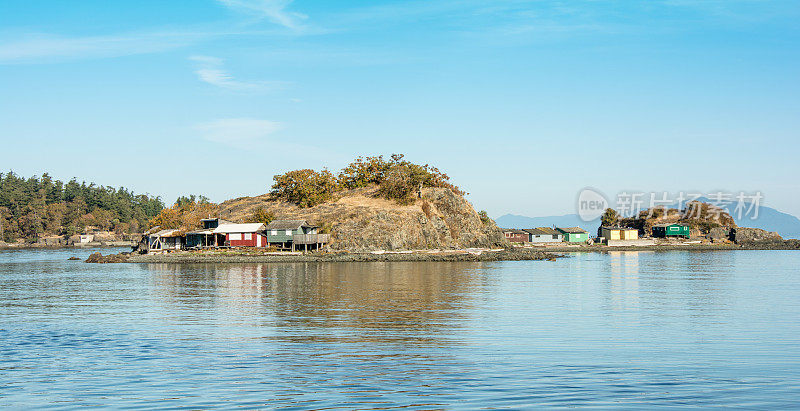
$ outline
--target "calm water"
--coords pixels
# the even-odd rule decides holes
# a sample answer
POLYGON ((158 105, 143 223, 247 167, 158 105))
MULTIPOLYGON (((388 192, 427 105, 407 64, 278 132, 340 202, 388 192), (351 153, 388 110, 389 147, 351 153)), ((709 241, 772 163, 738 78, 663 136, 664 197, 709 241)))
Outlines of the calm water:
POLYGON ((71 255, 87 256, 90 251, 0 251, 0 406, 72 408, 79 406, 191 408, 223 407, 268 408, 456 408, 560 406, 627 407, 695 405, 758 408, 800 408, 800 252, 768 251, 580 254, 553 262, 452 263, 359 263, 218 265, 95 265, 65 261, 71 255))

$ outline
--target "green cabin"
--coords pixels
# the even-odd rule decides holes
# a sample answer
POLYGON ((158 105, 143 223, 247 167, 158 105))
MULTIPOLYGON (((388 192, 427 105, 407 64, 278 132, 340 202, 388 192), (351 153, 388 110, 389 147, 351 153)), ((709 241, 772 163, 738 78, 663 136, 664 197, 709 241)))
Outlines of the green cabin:
POLYGON ((564 228, 556 227, 556 230, 563 234, 563 238, 565 242, 572 243, 580 243, 588 241, 588 232, 579 227, 572 227, 564 228))
POLYGON ((291 246, 296 235, 313 234, 317 234, 318 226, 309 224, 306 220, 274 220, 267 225, 266 228, 267 241, 271 244, 278 244, 284 247, 291 246))
POLYGON ((671 237, 677 237, 690 238, 690 229, 688 226, 680 224, 659 224, 653 226, 652 229, 653 237, 658 237, 662 238, 671 237))

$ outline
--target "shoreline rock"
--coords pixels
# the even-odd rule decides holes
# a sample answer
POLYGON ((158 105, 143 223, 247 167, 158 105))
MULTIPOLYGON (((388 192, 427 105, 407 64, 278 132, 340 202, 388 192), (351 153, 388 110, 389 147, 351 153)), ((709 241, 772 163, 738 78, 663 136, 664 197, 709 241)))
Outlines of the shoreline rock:
POLYGON ((108 263, 123 263, 128 262, 129 256, 130 258, 130 253, 111 254, 104 256, 99 252, 95 252, 90 255, 85 261, 87 263, 101 263, 99 264, 108 263))
POLYGON ((562 256, 558 254, 536 250, 507 250, 498 251, 485 251, 478 254, 463 252, 429 253, 425 252, 409 253, 386 253, 382 254, 366 253, 313 253, 302 255, 225 255, 197 253, 176 253, 153 255, 134 255, 126 260, 130 263, 274 263, 309 262, 460 262, 503 261, 539 261, 543 260, 552 261, 562 256))

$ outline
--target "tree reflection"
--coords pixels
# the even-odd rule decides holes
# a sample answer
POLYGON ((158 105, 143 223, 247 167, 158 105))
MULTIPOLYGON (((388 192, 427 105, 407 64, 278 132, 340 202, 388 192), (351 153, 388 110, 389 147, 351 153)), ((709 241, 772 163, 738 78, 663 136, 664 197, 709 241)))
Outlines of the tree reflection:
POLYGON ((385 262, 381 263, 299 263, 277 264, 148 264, 148 269, 159 274, 154 277, 168 304, 214 311, 226 321, 273 328, 275 332, 265 337, 300 342, 338 341, 343 342, 390 342, 431 345, 447 344, 464 322, 475 295, 475 289, 481 286, 480 277, 482 263, 454 263, 385 262))

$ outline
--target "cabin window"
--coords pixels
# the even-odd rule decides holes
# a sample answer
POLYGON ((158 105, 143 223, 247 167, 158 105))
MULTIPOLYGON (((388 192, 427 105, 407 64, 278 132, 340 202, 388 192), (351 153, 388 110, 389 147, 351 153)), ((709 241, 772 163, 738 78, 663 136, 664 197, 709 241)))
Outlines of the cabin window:
POLYGON ((272 235, 276 235, 278 234, 277 230, 271 230, 270 233, 272 235))
POLYGON ((292 231, 291 229, 287 229, 285 232, 286 235, 292 235, 292 231))
POLYGON ((252 234, 250 233, 246 233, 242 234, 244 235, 244 240, 252 240, 252 234))
POLYGON ((229 234, 229 240, 232 241, 236 241, 241 240, 241 234, 239 233, 233 233, 229 234))

